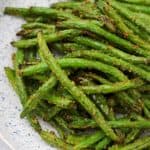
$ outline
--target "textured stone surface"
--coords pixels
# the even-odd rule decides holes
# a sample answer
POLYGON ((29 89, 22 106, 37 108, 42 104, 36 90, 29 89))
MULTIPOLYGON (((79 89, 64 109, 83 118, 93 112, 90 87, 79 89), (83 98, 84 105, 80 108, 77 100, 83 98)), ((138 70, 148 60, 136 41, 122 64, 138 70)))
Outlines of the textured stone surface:
MULTIPOLYGON (((19 29, 21 25, 24 21, 22 19, 10 16, 5 15, 4 17, 3 13, 4 7, 9 6, 23 7, 36 6, 50 6, 50 4, 55 2, 59 0, 0 0, 0 141, 0 149, 2 150, 6 150, 10 149, 8 147, 12 150, 51 150, 55 149, 51 147, 43 142, 37 133, 33 130, 29 124, 26 119, 20 119, 19 115, 22 109, 18 98, 14 91, 12 89, 5 75, 4 71, 4 67, 7 66, 12 66, 11 55, 15 50, 10 44, 10 42, 17 39, 16 35, 15 34, 19 29), (3 146, 3 142, 8 144, 9 146, 3 146)), ((48 127, 45 123, 44 126, 48 127)))

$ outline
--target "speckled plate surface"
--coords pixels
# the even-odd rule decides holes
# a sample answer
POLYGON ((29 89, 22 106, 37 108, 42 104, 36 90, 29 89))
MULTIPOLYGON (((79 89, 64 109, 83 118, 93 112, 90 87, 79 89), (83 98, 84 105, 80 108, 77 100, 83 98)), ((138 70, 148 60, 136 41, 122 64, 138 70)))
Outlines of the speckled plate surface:
MULTIPOLYGON (((12 66, 11 55, 15 50, 10 44, 10 42, 17 39, 16 35, 15 34, 19 29, 21 25, 24 21, 19 18, 3 15, 3 11, 6 6, 26 7, 33 6, 49 6, 53 3, 59 1, 57 0, 0 0, 0 150, 53 150, 55 149, 51 147, 44 142, 43 142, 39 136, 32 128, 29 124, 26 119, 20 119, 20 113, 22 109, 21 105, 17 96, 11 87, 5 75, 4 71, 4 67, 7 66, 12 66)), ((44 127, 47 127, 49 125, 43 124, 44 127)))

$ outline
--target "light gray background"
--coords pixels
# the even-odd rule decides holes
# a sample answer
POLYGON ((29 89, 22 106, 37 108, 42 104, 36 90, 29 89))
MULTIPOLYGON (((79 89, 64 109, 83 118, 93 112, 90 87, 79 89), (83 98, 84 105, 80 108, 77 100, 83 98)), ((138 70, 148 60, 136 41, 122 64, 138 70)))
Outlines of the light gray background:
MULTIPOLYGON (((20 113, 22 109, 21 105, 17 96, 10 86, 4 72, 4 67, 7 66, 12 66, 11 55, 15 50, 10 44, 10 42, 17 39, 15 33, 19 30, 21 25, 24 21, 22 19, 5 15, 4 17, 3 13, 4 7, 9 6, 23 7, 36 6, 50 6, 50 4, 60 0, 0 0, 0 150, 51 150, 55 149, 51 147, 43 142, 37 133, 33 130, 29 124, 26 119, 20 119, 20 113)), ((47 127, 48 126, 44 124, 44 126, 46 126, 47 127)))

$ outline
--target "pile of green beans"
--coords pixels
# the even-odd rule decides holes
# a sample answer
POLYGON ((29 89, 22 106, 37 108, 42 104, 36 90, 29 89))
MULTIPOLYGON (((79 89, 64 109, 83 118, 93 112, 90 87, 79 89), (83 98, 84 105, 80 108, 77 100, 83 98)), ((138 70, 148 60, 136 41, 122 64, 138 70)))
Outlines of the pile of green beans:
POLYGON ((72 0, 65 2, 59 2, 54 4, 50 7, 36 7, 24 8, 6 7, 4 13, 10 15, 19 16, 24 18, 26 22, 16 34, 20 39, 11 43, 18 50, 12 55, 13 69, 9 67, 5 68, 6 75, 10 83, 20 98, 23 108, 21 118, 26 117, 32 126, 39 134, 43 140, 52 146, 64 150, 119 150, 150 149, 150 136, 142 132, 149 132, 150 126, 150 67, 149 68, 150 60, 150 4, 149 0, 72 0), (57 135, 55 132, 43 129, 40 124, 39 117, 56 129, 57 135))

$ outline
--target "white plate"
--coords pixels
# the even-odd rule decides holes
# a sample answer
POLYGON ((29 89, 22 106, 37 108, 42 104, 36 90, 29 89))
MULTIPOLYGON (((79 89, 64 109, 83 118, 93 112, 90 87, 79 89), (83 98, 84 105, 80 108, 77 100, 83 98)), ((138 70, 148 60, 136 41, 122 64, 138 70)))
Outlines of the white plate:
POLYGON ((24 7, 35 6, 51 6, 49 5, 59 0, 0 0, 0 150, 50 150, 54 150, 54 148, 53 148, 42 141, 40 137, 31 127, 26 119, 20 119, 20 113, 22 109, 21 105, 18 98, 16 94, 11 87, 5 75, 4 71, 4 67, 7 66, 12 66, 11 55, 16 50, 11 46, 10 42, 17 39, 16 35, 15 35, 18 30, 19 30, 21 25, 24 21, 19 18, 14 17, 5 15, 4 17, 3 12, 3 11, 6 6, 24 7), (6 147, 3 143, 7 143, 6 147))

